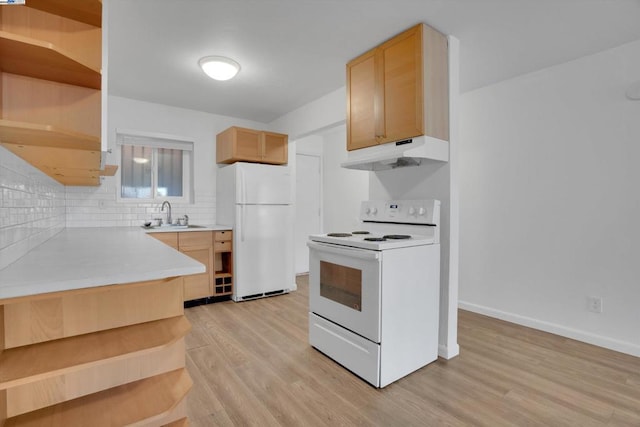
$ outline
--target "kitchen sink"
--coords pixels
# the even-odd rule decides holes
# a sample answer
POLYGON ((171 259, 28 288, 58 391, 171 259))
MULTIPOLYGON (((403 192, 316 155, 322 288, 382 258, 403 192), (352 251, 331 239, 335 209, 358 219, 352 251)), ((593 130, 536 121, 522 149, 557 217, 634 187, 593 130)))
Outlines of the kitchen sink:
POLYGON ((148 226, 142 225, 141 227, 145 229, 171 230, 182 229, 199 229, 206 228, 206 226, 200 225, 196 225, 192 224, 188 225, 176 225, 172 224, 170 225, 152 226, 148 226))

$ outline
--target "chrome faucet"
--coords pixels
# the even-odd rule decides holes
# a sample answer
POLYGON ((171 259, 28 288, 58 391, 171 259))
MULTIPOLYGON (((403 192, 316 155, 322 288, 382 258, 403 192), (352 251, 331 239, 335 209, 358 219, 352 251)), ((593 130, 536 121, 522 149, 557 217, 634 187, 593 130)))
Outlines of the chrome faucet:
POLYGON ((171 204, 167 201, 162 202, 161 211, 164 211, 165 204, 167 207, 167 224, 170 225, 172 224, 171 208, 171 204))

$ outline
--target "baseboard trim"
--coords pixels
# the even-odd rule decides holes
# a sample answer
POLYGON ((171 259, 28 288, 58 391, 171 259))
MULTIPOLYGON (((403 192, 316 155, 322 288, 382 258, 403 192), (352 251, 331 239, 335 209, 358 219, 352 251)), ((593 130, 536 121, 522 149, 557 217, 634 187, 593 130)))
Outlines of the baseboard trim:
POLYGON ((640 357, 640 345, 613 339, 583 331, 544 321, 479 305, 463 301, 459 301, 459 308, 469 311, 503 320, 520 325, 562 336, 634 356, 640 357))
POLYGON ((438 356, 447 360, 451 359, 459 355, 460 349, 459 345, 456 342, 456 344, 452 346, 448 346, 441 344, 438 347, 438 356))

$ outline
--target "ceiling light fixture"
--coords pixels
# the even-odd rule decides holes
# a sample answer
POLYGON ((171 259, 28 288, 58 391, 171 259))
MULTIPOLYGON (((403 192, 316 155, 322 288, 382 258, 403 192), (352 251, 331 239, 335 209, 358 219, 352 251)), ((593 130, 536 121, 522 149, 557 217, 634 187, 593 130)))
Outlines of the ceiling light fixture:
POLYGON ((208 56, 202 58, 198 61, 199 65, 206 74, 213 79, 223 81, 233 78, 240 70, 240 65, 235 61, 229 58, 220 56, 208 56))

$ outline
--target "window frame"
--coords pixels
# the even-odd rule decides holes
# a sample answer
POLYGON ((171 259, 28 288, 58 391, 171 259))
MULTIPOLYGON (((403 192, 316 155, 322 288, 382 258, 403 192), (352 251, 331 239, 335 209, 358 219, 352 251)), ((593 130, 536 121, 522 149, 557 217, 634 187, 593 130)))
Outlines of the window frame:
POLYGON ((134 130, 116 129, 116 155, 118 160, 119 170, 117 174, 117 202, 126 203, 159 203, 165 200, 174 203, 190 204, 194 203, 194 141, 188 137, 151 132, 147 132, 134 130), (132 146, 144 146, 152 149, 152 198, 136 198, 122 197, 122 149, 123 145, 132 146), (155 195, 157 191, 158 169, 157 153, 158 148, 169 148, 183 150, 182 169, 183 197, 163 197, 155 195))

